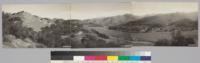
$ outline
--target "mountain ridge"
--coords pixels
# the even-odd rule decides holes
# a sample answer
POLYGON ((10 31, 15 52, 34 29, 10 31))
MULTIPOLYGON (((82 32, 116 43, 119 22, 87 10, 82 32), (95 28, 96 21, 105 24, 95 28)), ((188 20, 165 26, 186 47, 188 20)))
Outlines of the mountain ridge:
MULTIPOLYGON (((168 31, 172 30, 172 28, 177 28, 174 26, 178 26, 174 24, 174 25, 171 24, 175 23, 179 23, 186 22, 191 23, 195 25, 194 27, 195 29, 197 28, 197 24, 194 24, 198 21, 198 17, 195 17, 199 15, 194 13, 196 12, 192 13, 176 13, 164 14, 160 14, 151 16, 147 16, 137 20, 128 22, 124 24, 122 24, 115 26, 111 26, 110 29, 117 30, 117 29, 120 30, 125 30, 131 32, 131 31, 135 32, 139 32, 143 30, 146 30, 142 32, 152 31, 154 29, 164 29, 159 31, 168 31), (177 22, 178 21, 180 22, 177 22), (170 28, 171 26, 171 29, 170 28)), ((189 25, 186 23, 182 24, 185 25, 189 25)), ((189 26, 192 28, 194 28, 191 25, 189 26)))
POLYGON ((85 24, 86 23, 95 24, 101 26, 113 26, 125 23, 127 23, 127 22, 136 20, 140 18, 141 17, 130 14, 122 14, 124 15, 110 16, 110 17, 96 18, 83 20, 85 24))

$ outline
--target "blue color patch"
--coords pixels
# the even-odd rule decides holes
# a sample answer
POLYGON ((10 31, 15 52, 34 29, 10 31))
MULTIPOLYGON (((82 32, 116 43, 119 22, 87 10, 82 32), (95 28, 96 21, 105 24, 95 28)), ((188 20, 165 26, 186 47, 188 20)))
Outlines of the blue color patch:
POLYGON ((141 56, 141 60, 146 61, 150 61, 151 60, 151 56, 141 56))
POLYGON ((141 56, 131 56, 130 55, 129 60, 136 61, 140 61, 141 60, 141 56))

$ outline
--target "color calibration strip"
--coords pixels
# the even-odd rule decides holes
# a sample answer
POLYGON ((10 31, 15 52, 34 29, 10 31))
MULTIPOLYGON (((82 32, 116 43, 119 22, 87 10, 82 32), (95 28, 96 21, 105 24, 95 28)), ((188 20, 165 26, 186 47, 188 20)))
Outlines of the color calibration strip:
POLYGON ((151 56, 73 56, 73 60, 76 61, 151 61, 151 56))
POLYGON ((151 57, 151 52, 149 51, 52 51, 51 54, 51 59, 52 63, 61 61, 61 63, 64 61, 64 63, 89 63, 87 62, 92 63, 139 63, 137 62, 142 63, 151 63, 152 58, 151 57))

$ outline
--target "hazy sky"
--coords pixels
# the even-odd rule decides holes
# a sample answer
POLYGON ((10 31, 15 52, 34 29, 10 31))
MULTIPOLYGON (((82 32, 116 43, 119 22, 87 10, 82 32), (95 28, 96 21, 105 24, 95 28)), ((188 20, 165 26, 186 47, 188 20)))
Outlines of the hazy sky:
POLYGON ((30 13, 34 15, 37 15, 41 17, 56 18, 60 18, 67 19, 69 15, 69 12, 67 12, 69 9, 67 4, 6 4, 2 5, 2 10, 6 12, 10 12, 13 13, 21 11, 25 11, 30 13))
POLYGON ((103 17, 110 16, 119 15, 127 13, 131 13, 135 15, 141 15, 139 16, 148 15, 163 13, 183 12, 191 12, 198 11, 198 3, 194 3, 174 2, 137 2, 132 2, 130 3, 80 3, 62 4, 4 4, 3 7, 3 11, 12 13, 14 12, 18 12, 23 10, 30 13, 34 15, 37 15, 42 17, 55 18, 61 18, 66 19, 70 18, 75 19, 85 19, 103 17))
POLYGON ((120 15, 127 13, 130 13, 131 11, 130 12, 131 8, 131 3, 75 3, 70 5, 73 5, 71 6, 72 8, 71 7, 72 18, 88 19, 90 18, 103 17, 111 16, 120 15))
POLYGON ((142 15, 140 16, 145 15, 150 15, 154 14, 167 13, 182 12, 188 12, 186 13, 191 12, 197 12, 198 10, 198 2, 132 2, 132 10, 131 10, 133 14, 138 15, 142 15))

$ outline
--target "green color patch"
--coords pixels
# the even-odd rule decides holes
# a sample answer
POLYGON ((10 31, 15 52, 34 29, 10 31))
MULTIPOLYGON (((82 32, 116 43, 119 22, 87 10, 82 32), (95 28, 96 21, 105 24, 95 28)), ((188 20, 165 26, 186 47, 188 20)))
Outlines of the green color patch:
POLYGON ((129 60, 129 56, 118 56, 118 60, 129 60))

